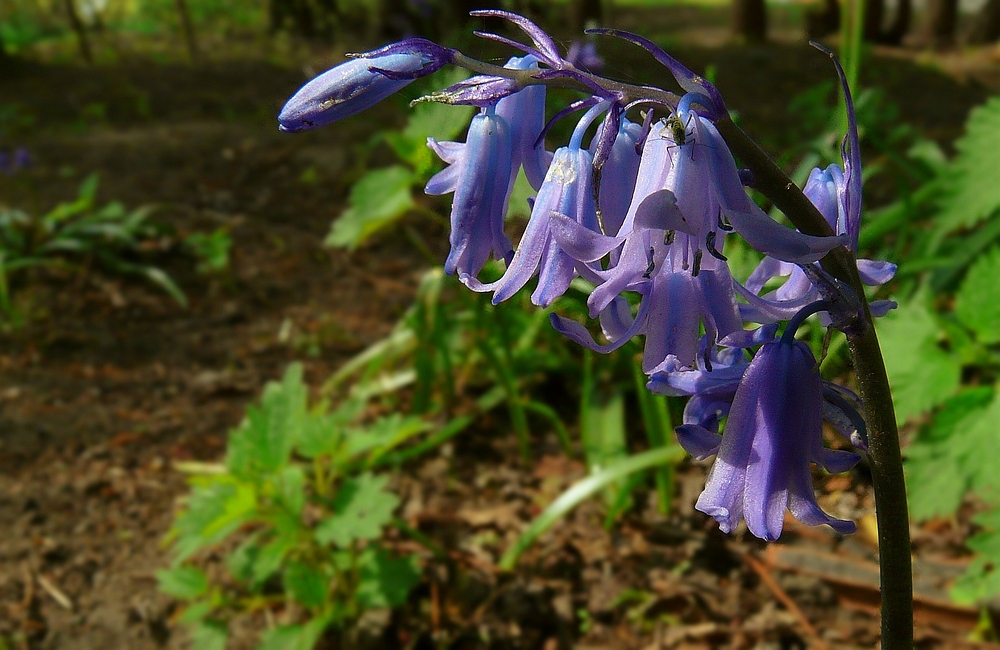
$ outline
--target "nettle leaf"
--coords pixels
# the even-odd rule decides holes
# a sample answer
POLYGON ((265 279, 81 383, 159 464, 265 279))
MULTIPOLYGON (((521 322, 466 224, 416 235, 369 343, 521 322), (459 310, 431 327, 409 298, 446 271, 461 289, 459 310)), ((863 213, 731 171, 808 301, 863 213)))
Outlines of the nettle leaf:
POLYGON ((346 248, 353 250, 362 244, 378 231, 390 225, 400 218, 415 205, 412 196, 414 182, 418 180, 411 171, 399 165, 370 171, 358 180, 351 189, 349 200, 350 205, 333 224, 331 230, 324 243, 328 246, 346 248))
POLYGON ((404 417, 398 413, 393 413, 376 420, 363 429, 348 432, 344 453, 346 457, 350 458, 377 450, 377 455, 392 449, 413 437, 430 429, 430 423, 417 416, 410 416, 404 417))
POLYGON ((1000 420, 1000 395, 992 387, 981 387, 963 391, 947 401, 939 412, 935 413, 927 427, 922 430, 907 450, 906 468, 911 516, 918 521, 937 516, 950 516, 956 512, 965 494, 972 489, 987 497, 992 493, 1000 495, 1000 479, 990 455, 982 452, 995 446, 996 434, 996 422, 1000 420))
POLYGON ((994 247, 972 265, 956 297, 955 311, 959 319, 967 326, 974 331, 980 342, 987 344, 1000 342, 1000 273, 1000 247, 994 247))
POLYGON ((278 500, 288 511, 295 518, 301 517, 305 502, 305 474, 303 468, 296 466, 290 466, 282 469, 278 477, 275 485, 278 500))
POLYGON ((237 476, 247 476, 258 472, 273 473, 286 463, 299 436, 306 413, 307 390, 302 381, 302 366, 297 362, 289 366, 280 384, 272 381, 266 385, 260 408, 253 406, 248 409, 246 419, 230 436, 227 458, 227 467, 237 476))
POLYGON ((315 532, 316 539, 323 544, 332 543, 342 548, 349 546, 355 540, 375 539, 381 536, 383 527, 392 520, 392 514, 399 503, 399 499, 396 495, 383 491, 389 477, 367 473, 354 478, 349 478, 344 480, 332 502, 334 514, 319 523, 315 532))
POLYGON ((223 623, 215 621, 202 621, 195 625, 190 629, 191 647, 201 650, 225 650, 226 646, 228 633, 227 628, 223 623))
POLYGON ((309 413, 303 420, 299 438, 296 447, 297 452, 310 460, 328 454, 333 454, 341 447, 343 437, 342 423, 333 415, 314 413, 309 413))
POLYGON ((1000 97, 994 97, 971 112, 967 122, 965 135, 956 141, 957 156, 946 171, 946 190, 940 212, 937 218, 939 233, 943 235, 964 227, 970 227, 987 218, 1000 207, 1000 184, 996 183, 994 171, 1000 168, 1000 97))
POLYGON ((355 597, 359 605, 363 609, 400 606, 406 602, 410 592, 421 580, 421 572, 417 556, 394 557, 381 548, 367 547, 358 558, 359 582, 355 597))
POLYGON ((155 573, 158 584, 158 590, 173 597, 187 600, 192 600, 207 594, 209 585, 207 576, 202 570, 191 566, 182 566, 169 569, 159 570, 155 573))
POLYGON ((285 589, 294 599, 307 608, 314 609, 322 607, 326 600, 329 588, 329 579, 319 568, 299 562, 291 562, 285 569, 283 576, 283 581, 285 589))
POLYGON ((324 617, 318 617, 303 625, 284 625, 275 627, 266 631, 260 643, 256 646, 256 650, 312 650, 330 622, 324 617))
POLYGON ((202 548, 220 541, 257 515, 257 494, 254 486, 229 476, 222 476, 193 481, 193 488, 187 499, 186 508, 176 518, 170 534, 175 539, 174 550, 176 554, 174 566, 180 565, 183 561, 202 548))
POLYGON ((983 531, 970 538, 967 542, 969 549, 979 554, 952 586, 951 596, 959 604, 971 605, 983 602, 1000 594, 1000 506, 974 516, 975 523, 983 527, 983 531))
POLYGON ((902 424, 908 417, 929 411, 955 393, 960 383, 961 362, 958 357, 945 351, 938 344, 941 329, 918 295, 911 303, 902 305, 877 322, 878 335, 892 389, 897 420, 902 424))

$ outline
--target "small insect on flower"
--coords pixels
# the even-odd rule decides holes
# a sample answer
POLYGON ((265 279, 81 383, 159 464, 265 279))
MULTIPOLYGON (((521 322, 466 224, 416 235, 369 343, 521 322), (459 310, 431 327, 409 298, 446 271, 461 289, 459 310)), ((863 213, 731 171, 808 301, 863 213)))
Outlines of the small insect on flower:
POLYGON ((689 135, 687 130, 693 117, 690 113, 686 122, 685 122, 675 113, 669 116, 666 120, 666 126, 674 143, 679 146, 684 146, 688 141, 688 137, 692 138, 691 142, 694 142, 693 138, 693 134, 689 135))

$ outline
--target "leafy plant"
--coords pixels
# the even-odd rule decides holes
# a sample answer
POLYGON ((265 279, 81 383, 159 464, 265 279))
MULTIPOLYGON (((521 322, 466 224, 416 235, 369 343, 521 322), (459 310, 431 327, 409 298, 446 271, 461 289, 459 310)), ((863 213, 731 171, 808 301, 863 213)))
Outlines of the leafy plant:
POLYGON ((429 425, 419 418, 390 415, 359 426, 364 400, 348 400, 332 411, 323 402, 309 409, 300 364, 291 365, 281 382, 267 384, 260 405, 249 408, 245 421, 231 433, 224 466, 189 466, 192 489, 167 538, 174 551, 174 565, 157 573, 160 590, 187 602, 179 620, 189 626, 196 647, 224 648, 228 622, 236 615, 297 604, 303 616, 267 630, 257 648, 311 648, 328 628, 344 630, 369 609, 400 606, 422 577, 417 556, 393 554, 381 540, 385 528, 391 525, 399 499, 386 488, 390 477, 377 471, 380 459, 400 445, 428 430, 429 425), (197 566, 191 561, 203 550, 223 548, 227 579, 197 566))
POLYGON ((953 589, 954 598, 964 602, 981 601, 1000 592, 1000 584, 992 567, 1000 561, 1000 546, 996 544, 1000 506, 1000 484, 987 451, 997 445, 996 423, 1000 417, 1000 310, 1000 290, 995 279, 1000 271, 1000 195, 986 180, 984 171, 1000 165, 1000 150, 996 125, 1000 123, 1000 98, 995 98, 971 112, 964 136, 956 143, 957 155, 951 161, 925 151, 917 153, 934 173, 927 184, 905 202, 880 210, 862 236, 862 241, 895 231, 895 246, 902 252, 900 308, 878 323, 898 419, 919 423, 917 435, 906 453, 911 515, 917 520, 954 515, 968 494, 990 508, 974 519, 983 530, 968 541, 969 548, 979 555, 953 589))
POLYGON ((11 280, 13 274, 31 267, 55 267, 76 269, 85 264, 95 263, 102 271, 114 274, 139 276, 159 287, 182 306, 188 304, 185 295, 173 280, 160 268, 140 261, 142 252, 150 246, 158 247, 158 241, 168 234, 168 228, 149 220, 155 206, 144 206, 130 211, 117 201, 98 207, 95 199, 98 186, 98 175, 92 174, 81 183, 78 198, 74 201, 60 204, 39 217, 14 208, 0 208, 0 310, 7 320, 17 322, 21 318, 12 301, 11 280))

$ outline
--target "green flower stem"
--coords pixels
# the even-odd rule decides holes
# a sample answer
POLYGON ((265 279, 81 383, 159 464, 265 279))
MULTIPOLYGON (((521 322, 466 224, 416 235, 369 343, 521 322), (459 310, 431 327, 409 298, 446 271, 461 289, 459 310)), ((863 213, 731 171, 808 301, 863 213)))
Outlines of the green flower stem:
MULTIPOLYGON (((878 527, 881 593, 881 637, 883 650, 913 649, 913 612, 911 552, 906 494, 897 426, 886 370, 853 253, 840 246, 820 261, 826 271, 849 284, 864 302, 867 325, 860 334, 848 336, 848 342, 869 428, 869 455, 875 496, 878 527)), ((739 127, 729 120, 722 120, 716 125, 734 153, 754 173, 754 186, 774 202, 800 231, 811 235, 830 236, 834 234, 828 223, 795 185, 739 127)))
MULTIPOLYGON (((877 509, 882 601, 881 641, 883 650, 913 649, 912 573, 910 555, 909 522, 898 435, 887 375, 854 255, 843 246, 828 253, 820 262, 827 272, 850 285, 863 303, 866 317, 861 333, 849 336, 848 342, 865 408, 869 434, 869 451, 877 509)), ((735 155, 753 174, 755 187, 772 201, 800 231, 810 235, 831 236, 835 234, 816 208, 788 176, 730 119, 722 119, 715 124, 735 155)), ((567 77, 545 80, 535 79, 536 70, 512 70, 473 59, 456 51, 452 63, 476 73, 516 79, 520 86, 539 84, 569 88, 592 95, 592 90, 577 80, 567 77)), ((627 84, 585 73, 580 73, 594 83, 620 96, 624 103, 644 99, 675 106, 679 98, 676 94, 649 87, 627 84)))

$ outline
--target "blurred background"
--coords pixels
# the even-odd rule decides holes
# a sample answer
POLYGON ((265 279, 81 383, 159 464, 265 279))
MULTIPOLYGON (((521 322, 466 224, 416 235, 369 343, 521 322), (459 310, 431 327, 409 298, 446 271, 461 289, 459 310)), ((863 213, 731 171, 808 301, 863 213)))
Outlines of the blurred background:
MULTIPOLYGON (((442 165, 425 146, 426 137, 463 141, 471 109, 407 102, 463 77, 444 69, 362 114, 312 133, 280 134, 274 116, 297 87, 352 53, 410 35, 427 36, 484 60, 503 63, 512 50, 471 35, 477 28, 521 38, 503 23, 467 18, 469 9, 501 7, 529 15, 566 47, 587 48, 586 66, 611 78, 675 88, 647 53, 617 40, 583 36, 588 24, 622 28, 648 37, 719 87, 735 120, 801 184, 813 167, 838 163, 846 119, 833 66, 806 42, 816 38, 839 52, 854 90, 865 166, 864 256, 899 263, 897 279, 879 295, 901 303, 879 326, 904 439, 917 584, 917 640, 921 648, 993 647, 1000 552, 1000 479, 991 456, 1000 438, 1000 287, 1000 44, 1000 0, 604 0, 472 2, 382 0, 4 0, 0 7, 0 528, 0 648, 811 648, 874 647, 878 638, 877 548, 870 477, 864 463, 846 475, 814 474, 823 509, 860 524, 849 539, 787 519, 783 539, 767 547, 741 529, 728 537, 693 507, 709 465, 686 459, 673 440, 684 402, 647 393, 635 342, 607 357, 588 353, 550 330, 549 312, 585 319, 587 287, 581 283, 546 311, 531 306, 524 295, 496 307, 441 272, 447 249, 449 197, 426 197, 422 186, 442 165)), ((827 378, 852 385, 846 344, 806 330, 827 378)), ((530 189, 520 178, 510 203, 509 233, 523 231, 530 189)), ((735 277, 744 279, 759 259, 733 239, 726 250, 735 277)), ((548 139, 550 150, 566 140, 571 125, 559 122, 548 139)), ((551 90, 549 116, 577 95, 551 90)))

